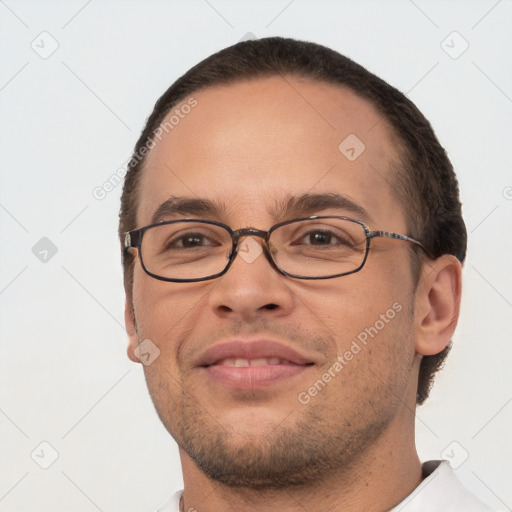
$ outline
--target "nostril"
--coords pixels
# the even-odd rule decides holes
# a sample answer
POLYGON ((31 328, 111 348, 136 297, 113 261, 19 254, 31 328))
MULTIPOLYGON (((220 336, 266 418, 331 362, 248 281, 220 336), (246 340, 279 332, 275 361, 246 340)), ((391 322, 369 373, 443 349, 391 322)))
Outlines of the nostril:
POLYGON ((277 305, 273 303, 269 304, 268 304, 263 307, 270 310, 273 310, 279 307, 277 306, 279 305, 277 305))

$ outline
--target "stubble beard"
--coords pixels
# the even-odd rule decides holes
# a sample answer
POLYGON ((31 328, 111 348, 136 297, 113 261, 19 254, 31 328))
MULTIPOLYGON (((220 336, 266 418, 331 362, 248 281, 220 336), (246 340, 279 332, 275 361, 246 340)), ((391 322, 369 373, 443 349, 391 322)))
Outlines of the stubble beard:
POLYGON ((210 479, 231 488, 259 490, 273 490, 310 485, 327 476, 350 474, 355 464, 360 462, 364 452, 373 445, 390 424, 395 412, 382 410, 375 415, 376 402, 367 398, 366 403, 358 403, 360 408, 353 418, 335 422, 330 415, 334 413, 320 402, 293 406, 290 413, 283 412, 283 418, 273 429, 268 429, 264 434, 242 433, 225 428, 213 418, 191 393, 183 392, 179 407, 168 404, 161 394, 165 387, 159 387, 160 400, 152 395, 158 413, 162 421, 179 446, 210 479), (362 411, 374 410, 369 419, 362 411), (301 417, 296 419, 298 413, 301 417))
MULTIPOLYGON (((407 379, 405 375, 408 369, 404 361, 404 353, 389 354, 388 363, 393 370, 386 380, 380 380, 368 388, 356 398, 352 397, 350 406, 346 406, 341 414, 322 399, 324 394, 328 394, 332 390, 324 389, 314 401, 304 405, 298 403, 292 404, 289 411, 283 411, 280 421, 263 433, 244 432, 221 425, 207 410, 210 404, 204 404, 190 391, 194 388, 183 377, 179 385, 175 379, 167 379, 165 373, 151 376, 151 367, 145 368, 148 387, 157 412, 164 425, 182 450, 186 453, 202 472, 212 480, 231 488, 254 490, 275 490, 301 486, 305 487, 329 476, 351 474, 355 465, 360 464, 361 459, 390 425, 398 411, 407 379), (181 394, 175 395, 181 387, 181 394)), ((409 330, 403 326, 392 333, 396 336, 409 336, 409 330)), ((385 338, 378 341, 385 344, 385 338)), ((340 395, 340 403, 345 398, 340 395)), ((331 382, 328 387, 337 385, 331 382)))

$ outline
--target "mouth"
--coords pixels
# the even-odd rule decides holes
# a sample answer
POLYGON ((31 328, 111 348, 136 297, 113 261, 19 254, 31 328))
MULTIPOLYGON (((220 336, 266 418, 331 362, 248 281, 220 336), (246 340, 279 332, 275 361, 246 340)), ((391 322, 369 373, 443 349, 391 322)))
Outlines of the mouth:
POLYGON ((298 352, 292 348, 274 341, 266 340, 256 340, 248 341, 234 340, 213 346, 204 353, 198 366, 204 370, 211 381, 229 388, 241 390, 252 390, 271 386, 298 375, 302 373, 315 364, 311 358, 298 352))
POLYGON ((266 366, 289 365, 296 365, 293 362, 283 359, 276 357, 265 357, 261 358, 254 359, 236 358, 226 358, 219 361, 213 365, 221 366, 236 367, 240 368, 252 366, 266 366))

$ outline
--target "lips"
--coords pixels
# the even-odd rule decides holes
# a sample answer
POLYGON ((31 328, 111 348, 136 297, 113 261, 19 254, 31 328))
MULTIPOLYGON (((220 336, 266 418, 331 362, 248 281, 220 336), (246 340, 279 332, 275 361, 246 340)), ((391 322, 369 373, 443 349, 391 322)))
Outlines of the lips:
POLYGON ((223 366, 239 367, 258 366, 263 366, 268 365, 272 366, 284 364, 295 364, 287 360, 276 357, 270 357, 266 358, 249 359, 241 358, 225 358, 213 364, 223 366))
POLYGON ((276 341, 270 340, 233 340, 226 342, 220 343, 206 350, 199 359, 197 366, 204 369, 209 378, 221 385, 237 389, 253 389, 261 387, 267 387, 302 373, 315 364, 312 358, 276 341))
POLYGON ((228 361, 234 360, 254 362, 255 361, 265 359, 270 364, 276 364, 276 359, 296 365, 303 365, 313 363, 312 359, 306 355, 301 354, 294 349, 276 341, 275 340, 235 340, 219 343, 206 350, 199 358, 197 365, 206 367, 228 361))

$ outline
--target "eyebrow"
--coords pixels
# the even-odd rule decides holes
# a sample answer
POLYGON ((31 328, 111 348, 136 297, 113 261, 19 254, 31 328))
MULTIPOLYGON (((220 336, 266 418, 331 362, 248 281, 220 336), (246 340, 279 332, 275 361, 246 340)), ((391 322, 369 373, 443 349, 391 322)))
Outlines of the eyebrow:
POLYGON ((320 194, 304 194, 300 196, 289 196, 283 204, 277 205, 268 212, 273 215, 275 219, 281 219, 287 217, 292 217, 309 216, 328 209, 342 210, 345 213, 355 214, 359 219, 365 220, 369 220, 370 216, 364 208, 346 196, 335 193, 322 193, 320 194))
MULTIPOLYGON (((320 194, 304 194, 300 196, 287 196, 283 202, 276 201, 274 207, 266 210, 276 221, 288 218, 309 216, 319 213, 324 210, 339 210, 343 213, 355 214, 360 219, 366 221, 371 217, 365 209, 344 195, 333 193, 324 193, 320 194)), ((226 215, 228 210, 224 202, 220 203, 205 198, 183 197, 171 196, 158 207, 151 218, 151 223, 156 224, 170 217, 180 215, 219 218, 226 215)))
POLYGON ((152 216, 151 223, 154 224, 158 223, 169 217, 180 215, 204 216, 217 217, 217 218, 226 213, 226 207, 224 203, 218 203, 204 198, 178 197, 172 196, 159 206, 152 216))

